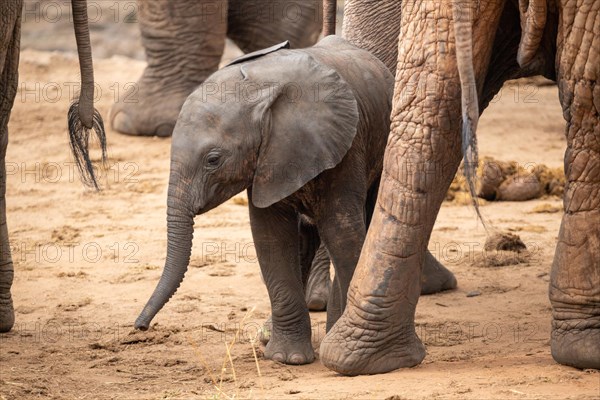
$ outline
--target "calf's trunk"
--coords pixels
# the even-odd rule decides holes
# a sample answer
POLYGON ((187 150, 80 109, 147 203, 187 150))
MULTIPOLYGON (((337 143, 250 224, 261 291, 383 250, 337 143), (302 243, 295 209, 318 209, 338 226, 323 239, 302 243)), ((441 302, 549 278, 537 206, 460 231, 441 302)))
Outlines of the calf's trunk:
POLYGON ((163 272, 159 282, 151 297, 135 322, 135 329, 145 330, 149 328, 150 322, 175 293, 179 287, 187 270, 191 254, 193 235, 194 212, 191 210, 188 191, 182 184, 177 172, 172 172, 169 186, 167 220, 168 226, 168 236, 167 255, 163 272))

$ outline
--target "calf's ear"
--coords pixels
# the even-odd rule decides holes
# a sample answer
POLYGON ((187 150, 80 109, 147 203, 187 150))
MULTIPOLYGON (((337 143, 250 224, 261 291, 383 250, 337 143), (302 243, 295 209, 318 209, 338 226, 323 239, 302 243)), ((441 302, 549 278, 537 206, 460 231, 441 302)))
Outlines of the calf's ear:
POLYGON ((302 51, 281 50, 277 53, 242 67, 250 80, 260 77, 260 81, 273 83, 269 95, 263 97, 257 115, 260 121, 262 135, 255 174, 253 180, 252 201, 255 206, 261 208, 267 207, 291 195, 322 172, 339 164, 350 148, 356 135, 359 116, 357 101, 351 87, 335 70, 302 51))

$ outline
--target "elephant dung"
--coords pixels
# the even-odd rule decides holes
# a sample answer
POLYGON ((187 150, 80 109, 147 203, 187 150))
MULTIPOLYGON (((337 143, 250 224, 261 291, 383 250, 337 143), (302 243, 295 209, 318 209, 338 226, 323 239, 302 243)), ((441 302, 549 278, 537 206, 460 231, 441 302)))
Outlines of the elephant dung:
POLYGON ((516 235, 509 233, 504 233, 495 233, 489 236, 486 241, 484 248, 487 251, 497 250, 500 251, 507 251, 520 252, 526 250, 526 246, 518 235, 516 235))

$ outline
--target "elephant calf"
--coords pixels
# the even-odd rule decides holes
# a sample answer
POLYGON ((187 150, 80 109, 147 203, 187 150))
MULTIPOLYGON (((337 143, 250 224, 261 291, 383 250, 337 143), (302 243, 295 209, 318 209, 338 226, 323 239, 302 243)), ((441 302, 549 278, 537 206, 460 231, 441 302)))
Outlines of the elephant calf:
MULTIPOLYGON (((166 263, 160 282, 134 325, 139 329, 147 329, 151 320, 176 291, 187 269, 192 248, 193 218, 216 207, 244 189, 248 190, 251 227, 259 262, 271 301, 273 328, 265 353, 267 358, 290 364, 308 364, 314 360, 309 313, 304 296, 303 279, 300 266, 306 258, 300 248, 310 248, 312 257, 320 239, 325 243, 335 269, 332 296, 328 305, 328 328, 336 321, 345 307, 347 290, 363 244, 380 177, 389 128, 389 118, 394 80, 386 66, 368 52, 358 49, 339 37, 330 36, 310 49, 290 50, 281 45, 242 57, 213 75, 186 99, 174 131, 168 197, 168 246, 166 263)), ((454 277, 431 257, 434 265, 454 277)))

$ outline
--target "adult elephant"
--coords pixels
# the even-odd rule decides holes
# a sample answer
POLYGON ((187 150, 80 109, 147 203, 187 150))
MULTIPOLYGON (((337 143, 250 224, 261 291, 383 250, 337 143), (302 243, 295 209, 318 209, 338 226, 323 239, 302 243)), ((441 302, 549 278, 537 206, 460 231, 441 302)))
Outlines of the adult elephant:
POLYGON ((183 103, 190 93, 208 77, 217 70, 224 51, 226 37, 230 38, 245 52, 251 52, 289 40, 293 48, 307 47, 317 42, 322 24, 322 0, 158 0, 139 2, 139 24, 148 64, 142 76, 123 98, 132 102, 122 101, 112 107, 110 118, 112 128, 122 133, 133 135, 170 136, 183 103))
MULTIPOLYGON (((21 17, 23 6, 23 0, 0 1, 0 162, 0 332, 9 332, 14 323, 14 312, 10 289, 12 285, 14 272, 10 251, 6 215, 6 174, 5 159, 8 140, 8 123, 18 85, 18 72, 20 41, 21 17)), ((71 148, 85 184, 98 188, 87 149, 90 132, 92 129, 98 137, 102 148, 102 155, 104 160, 106 147, 103 122, 101 116, 93 107, 94 85, 92 58, 87 17, 87 2, 83 0, 72 0, 73 19, 78 49, 82 83, 80 97, 71 105, 68 115, 68 125, 71 148)))
MULTIPOLYGON (((600 71, 600 2, 593 0, 501 0, 486 2, 441 0, 437 1, 419 0, 403 3, 399 20, 380 22, 399 29, 398 64, 390 133, 384 161, 384 170, 375 212, 349 292, 345 312, 321 343, 320 358, 327 367, 347 375, 380 373, 420 364, 426 352, 415 332, 414 317, 420 289, 419 278, 427 243, 442 201, 464 154, 467 176, 472 176, 476 158, 475 132, 478 117, 507 79, 540 74, 558 81, 560 99, 566 122, 567 150, 565 156, 566 185, 564 199, 564 214, 551 272, 550 297, 552 308, 551 351, 556 362, 581 368, 600 368, 600 86, 596 85, 600 71)), ((347 0, 346 15, 354 15, 365 36, 355 38, 368 46, 386 40, 379 29, 370 30, 367 20, 382 11, 395 10, 394 0, 375 3, 367 0, 347 0)))

